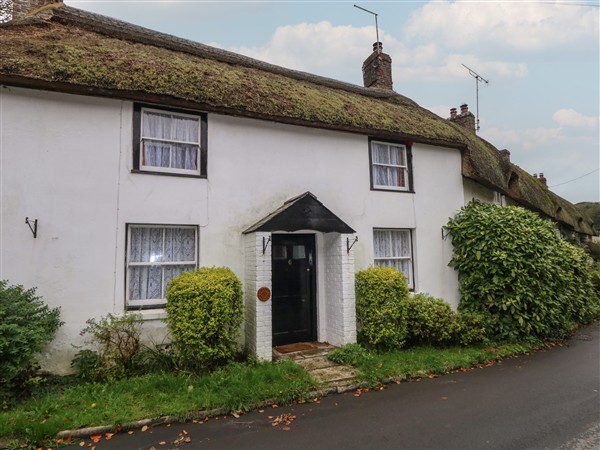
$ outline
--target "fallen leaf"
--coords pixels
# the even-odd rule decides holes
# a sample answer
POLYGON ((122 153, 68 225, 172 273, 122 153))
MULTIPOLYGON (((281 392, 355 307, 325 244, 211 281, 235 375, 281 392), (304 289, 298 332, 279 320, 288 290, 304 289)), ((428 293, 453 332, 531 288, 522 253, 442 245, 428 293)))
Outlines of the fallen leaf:
POLYGON ((264 410, 260 410, 257 412, 261 413, 264 413, 264 410))
POLYGON ((288 426, 281 428, 285 431, 289 431, 290 429, 290 427, 288 426))
POLYGON ((446 396, 442 396, 441 399, 442 400, 447 400, 447 397, 446 396))
POLYGON ((90 438, 94 443, 98 443, 101 440, 102 436, 101 434, 94 434, 90 436, 90 438))
POLYGON ((278 406, 279 405, 275 404, 270 405, 273 407, 271 408, 278 408, 278 406))
POLYGON ((81 447, 85 446, 85 441, 81 441, 79 444, 80 448, 81 447))
POLYGON ((166 441, 161 441, 160 440, 159 445, 166 445, 166 441))
POLYGON ((185 430, 182 430, 182 432, 185 436, 186 435, 189 433, 185 430))
POLYGON ((131 430, 127 432, 129 435, 135 434, 133 433, 135 432, 131 430))
POLYGON ((186 437, 184 441, 187 443, 190 443, 191 442, 191 438, 190 437, 186 437))
POLYGON ((142 433, 143 432, 147 431, 149 427, 146 425, 144 425, 141 429, 142 433))
POLYGON ((114 433, 105 433, 105 438, 106 440, 110 440, 114 435, 114 433))

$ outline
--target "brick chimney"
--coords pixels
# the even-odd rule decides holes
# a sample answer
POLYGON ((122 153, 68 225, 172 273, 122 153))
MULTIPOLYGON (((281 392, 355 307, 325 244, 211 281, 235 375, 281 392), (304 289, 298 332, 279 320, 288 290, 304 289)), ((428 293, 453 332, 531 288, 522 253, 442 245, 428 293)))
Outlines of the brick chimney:
POLYGON ((391 67, 392 61, 390 56, 382 52, 383 47, 381 42, 377 42, 373 44, 373 51, 362 64, 364 86, 370 88, 375 88, 392 90, 392 76, 391 67))
POLYGON ((457 115, 456 108, 451 108, 451 116, 448 120, 454 122, 470 131, 474 133, 476 132, 476 123, 474 114, 468 110, 468 105, 465 103, 460 106, 460 114, 457 115))
POLYGON ((36 10, 46 5, 56 3, 62 3, 62 0, 13 0, 12 20, 20 19, 27 16, 31 12, 36 10))

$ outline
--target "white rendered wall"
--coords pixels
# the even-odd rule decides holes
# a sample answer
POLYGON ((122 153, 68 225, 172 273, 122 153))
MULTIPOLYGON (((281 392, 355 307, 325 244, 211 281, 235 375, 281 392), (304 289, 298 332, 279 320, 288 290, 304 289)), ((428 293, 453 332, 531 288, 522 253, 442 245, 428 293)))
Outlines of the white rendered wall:
MULTIPOLYGON (((450 242, 441 240, 441 228, 464 202, 459 151, 417 144, 413 145, 414 193, 370 191, 368 136, 285 125, 255 120, 208 114, 208 179, 132 174, 132 103, 120 101, 4 87, 0 91, 2 106, 2 215, 0 276, 12 282, 35 287, 51 306, 62 306, 63 326, 53 347, 60 349, 45 365, 51 369, 67 366, 74 350, 71 344, 81 344, 79 333, 87 318, 124 311, 125 287, 125 244, 127 223, 199 225, 200 232, 200 266, 228 266, 244 281, 247 256, 242 231, 295 196, 310 190, 323 204, 355 230, 359 240, 353 248, 356 271, 373 265, 372 228, 413 228, 416 289, 440 296, 455 306, 458 298, 456 275, 447 265, 451 255, 450 242), (39 238, 34 239, 24 221, 26 217, 39 219, 39 238)), ((319 337, 328 334, 326 274, 318 270, 319 337)), ((155 331, 159 340, 164 329, 161 311, 144 312, 148 328, 155 331)), ((317 239, 319 269, 324 267, 326 234, 317 239)))

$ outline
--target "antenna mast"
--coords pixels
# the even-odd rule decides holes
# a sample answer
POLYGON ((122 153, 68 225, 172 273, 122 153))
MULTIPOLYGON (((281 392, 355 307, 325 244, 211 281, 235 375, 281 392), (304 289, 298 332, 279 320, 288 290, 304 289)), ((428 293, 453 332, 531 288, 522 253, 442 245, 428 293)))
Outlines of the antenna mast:
POLYGON ((483 81, 486 85, 489 84, 489 81, 485 79, 478 74, 470 68, 464 64, 461 65, 466 68, 469 72, 469 74, 475 78, 476 84, 476 115, 477 113, 476 122, 476 129, 478 132, 480 128, 479 123, 479 93, 478 95, 479 89, 478 90, 479 84, 479 82, 483 81))
POLYGON ((374 15, 375 19, 376 33, 376 35, 377 51, 379 55, 381 53, 381 49, 379 45, 378 23, 378 14, 376 13, 354 4, 354 7, 374 15))

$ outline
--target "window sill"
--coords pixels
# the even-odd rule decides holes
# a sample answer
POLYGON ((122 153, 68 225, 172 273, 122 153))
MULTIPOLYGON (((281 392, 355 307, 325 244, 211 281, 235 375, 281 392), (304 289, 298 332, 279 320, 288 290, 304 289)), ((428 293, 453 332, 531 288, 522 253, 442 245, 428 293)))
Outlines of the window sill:
POLYGON ((390 192, 397 193, 402 193, 406 194, 407 193, 411 194, 415 194, 415 191, 413 190, 408 190, 392 189, 388 189, 381 187, 371 187, 371 190, 374 191, 390 192))
POLYGON ((139 310, 137 311, 133 309, 126 312, 131 313, 136 313, 141 315, 143 320, 146 321, 163 320, 167 318, 166 310, 162 309, 155 309, 139 310))
POLYGON ((173 177, 196 178, 205 179, 208 177, 204 174, 197 175, 195 174, 173 173, 168 172, 148 171, 141 170, 137 169, 131 169, 131 173, 147 175, 151 175, 166 176, 173 177))

